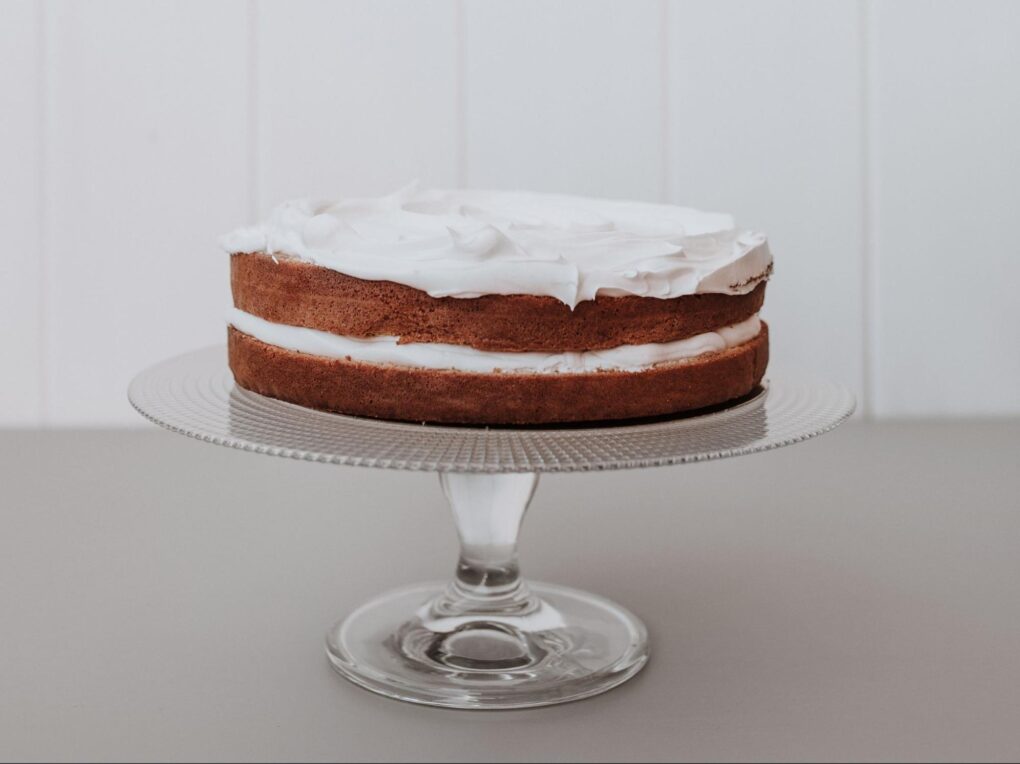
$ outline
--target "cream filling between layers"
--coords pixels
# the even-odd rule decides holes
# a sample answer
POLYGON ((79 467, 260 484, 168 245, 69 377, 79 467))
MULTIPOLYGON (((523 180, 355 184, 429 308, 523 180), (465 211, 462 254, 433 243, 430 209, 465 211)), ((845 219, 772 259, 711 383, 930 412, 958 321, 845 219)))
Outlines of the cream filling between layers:
POLYGON ((268 344, 296 352, 337 359, 440 370, 453 370, 481 373, 504 372, 539 373, 580 373, 600 371, 641 371, 658 364, 674 362, 735 347, 757 336, 761 330, 761 322, 757 314, 742 322, 674 342, 619 346, 611 349, 562 353, 484 351, 464 346, 439 343, 418 343, 398 344, 399 337, 353 338, 313 329, 274 323, 232 307, 227 316, 228 322, 238 330, 268 344))

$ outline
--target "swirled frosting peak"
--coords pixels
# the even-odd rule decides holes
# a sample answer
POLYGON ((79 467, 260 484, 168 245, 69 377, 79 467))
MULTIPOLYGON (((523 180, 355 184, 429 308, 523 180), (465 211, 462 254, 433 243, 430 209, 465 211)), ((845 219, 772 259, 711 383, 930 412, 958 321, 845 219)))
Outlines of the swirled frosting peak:
POLYGON ((385 197, 319 202, 304 199, 287 202, 274 209, 265 223, 231 232, 220 240, 228 252, 262 252, 296 257, 361 279, 393 281, 425 291, 432 296, 469 298, 489 294, 550 295, 572 307, 597 295, 667 298, 702 292, 747 293, 770 274, 772 259, 764 234, 736 229, 732 216, 667 205, 535 193, 424 189, 413 184, 385 197))

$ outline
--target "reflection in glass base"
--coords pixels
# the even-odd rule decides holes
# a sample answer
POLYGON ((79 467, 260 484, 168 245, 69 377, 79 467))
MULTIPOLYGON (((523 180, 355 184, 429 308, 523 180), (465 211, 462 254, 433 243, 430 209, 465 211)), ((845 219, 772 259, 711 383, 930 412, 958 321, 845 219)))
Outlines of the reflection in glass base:
POLYGON ((366 604, 333 627, 327 635, 327 653, 335 669, 346 678, 367 689, 392 698, 429 705, 463 709, 505 709, 535 707, 581 699, 607 691, 637 674, 648 658, 647 629, 633 614, 609 601, 585 592, 547 584, 532 584, 509 606, 480 613, 458 612, 448 606, 457 598, 444 583, 416 585, 388 593, 366 604))

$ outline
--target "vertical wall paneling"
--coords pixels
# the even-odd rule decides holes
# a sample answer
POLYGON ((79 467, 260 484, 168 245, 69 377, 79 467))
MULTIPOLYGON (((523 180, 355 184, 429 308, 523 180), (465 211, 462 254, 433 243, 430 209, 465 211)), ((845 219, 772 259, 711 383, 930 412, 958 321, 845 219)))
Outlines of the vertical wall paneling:
POLYGON ((0 335, 4 348, 0 426, 140 424, 125 401, 125 386, 136 370, 173 352, 223 340, 222 308, 228 305, 227 260, 216 247, 216 235, 262 214, 285 197, 381 194, 417 177, 427 184, 506 187, 668 201, 736 213, 739 223, 769 232, 778 265, 767 302, 776 365, 806 368, 847 382, 869 396, 864 405, 878 417, 1020 414, 1020 325, 1015 318, 1020 268, 1014 222, 1020 198, 1020 88, 1020 4, 1006 0, 932 4, 923 0, 769 0, 222 0, 2 0, 0 15, 0 221, 8 254, 0 260, 0 335))
POLYGON ((333 198, 343 195, 375 195, 391 191, 416 178, 431 186, 455 185, 457 178, 457 10, 454 0, 264 0, 259 3, 258 109, 261 212, 265 213, 275 202, 294 197, 333 198))
POLYGON ((1020 414, 1020 297, 1020 239, 1017 222, 1020 199, 1020 4, 1007 0, 964 3, 903 2, 872 4, 870 16, 875 77, 872 97, 876 178, 875 218, 876 264, 876 399, 878 415, 971 415, 1020 414))
POLYGON ((52 264, 48 312, 48 398, 55 422, 70 425, 139 423, 126 401, 125 388, 133 373, 169 354, 224 340, 222 309, 229 304, 227 261, 216 245, 216 235, 246 219, 246 6, 241 0, 207 3, 200 0, 163 0, 141 3, 130 0, 52 1, 46 33, 51 80, 46 177, 48 196, 45 225, 52 264))
POLYGON ((770 284, 765 313, 773 329, 773 363, 815 371, 863 389, 862 201, 863 161, 860 115, 862 84, 860 17, 856 4, 836 0, 785 0, 759 3, 686 0, 670 3, 670 193, 674 202, 735 213, 740 224, 767 231, 776 259, 776 275, 770 284))
POLYGON ((661 119, 661 5, 653 0, 635 0, 623 3, 610 0, 496 0, 489 2, 465 2, 466 178, 472 187, 504 187, 656 200, 662 192, 661 119))
POLYGON ((261 175, 259 99, 259 58, 261 51, 260 38, 260 7, 259 0, 246 0, 246 19, 245 23, 247 35, 246 46, 246 120, 247 124, 246 139, 246 181, 248 222, 253 223, 260 218, 261 196, 260 185, 261 175))
POLYGON ((4 251, 0 257, 0 342, 3 348, 3 372, 0 384, 0 425, 29 426, 40 423, 42 404, 42 310, 41 187, 40 183, 42 92, 41 55, 42 51, 40 6, 30 0, 7 0, 0 9, 0 95, 0 228, 3 232, 4 251))

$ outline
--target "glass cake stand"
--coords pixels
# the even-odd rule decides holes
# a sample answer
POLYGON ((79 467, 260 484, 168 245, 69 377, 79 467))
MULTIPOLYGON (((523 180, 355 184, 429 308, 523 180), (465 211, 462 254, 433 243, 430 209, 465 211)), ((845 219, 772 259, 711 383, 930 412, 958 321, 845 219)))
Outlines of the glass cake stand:
POLYGON ((464 709, 524 708, 577 700, 606 691, 638 673, 648 658, 647 632, 641 621, 622 607, 595 595, 559 586, 523 581, 519 572, 517 546, 520 525, 541 473, 635 468, 679 464, 753 453, 796 443, 831 430, 844 421, 856 407, 853 395, 841 386, 819 380, 774 374, 753 395, 725 408, 682 417, 570 427, 503 428, 457 427, 390 422, 319 412, 254 394, 236 386, 227 365, 225 347, 213 347, 172 358, 139 374, 130 385, 129 398, 139 413, 167 429, 208 442, 254 452, 334 464, 437 472, 451 508, 462 548, 454 577, 449 584, 420 584, 389 592, 359 608, 331 628, 327 636, 327 656, 340 675, 369 690, 404 701, 464 709))

